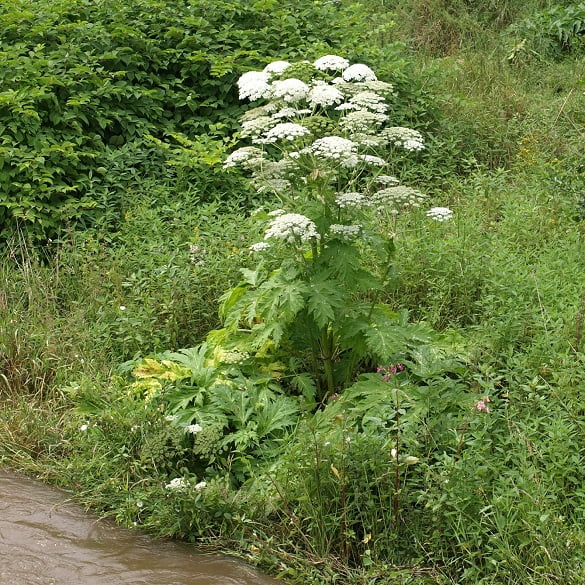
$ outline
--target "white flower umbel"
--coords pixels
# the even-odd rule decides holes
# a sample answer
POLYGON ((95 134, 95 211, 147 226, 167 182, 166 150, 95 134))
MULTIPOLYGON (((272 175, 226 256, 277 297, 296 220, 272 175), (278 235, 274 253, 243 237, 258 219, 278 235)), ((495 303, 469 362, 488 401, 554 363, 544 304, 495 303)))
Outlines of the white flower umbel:
POLYGON ((335 87, 325 83, 314 85, 310 90, 307 96, 308 105, 314 108, 319 106, 324 107, 329 107, 335 104, 342 102, 344 98, 343 94, 335 87))
POLYGON ((356 64, 348 66, 343 72, 342 75, 343 81, 356 81, 358 82, 373 81, 377 80, 377 77, 373 71, 367 66, 363 64, 356 64))
POLYGON ((332 224, 329 228, 330 234, 335 236, 346 241, 354 240, 357 236, 358 237, 363 226, 359 225, 354 225, 332 224))
POLYGON ((453 211, 451 209, 444 207, 436 207, 429 209, 426 213, 427 216, 432 219, 439 222, 443 222, 447 221, 451 219, 453 215, 453 211))
POLYGON ((348 192, 344 193, 339 193, 336 195, 335 202, 340 209, 348 208, 361 209, 369 205, 369 201, 365 195, 361 193, 357 192, 348 192))
POLYGON ((373 180, 377 183, 381 185, 398 185, 400 181, 399 180, 399 179, 393 176, 387 175, 379 175, 373 180))
POLYGON ((361 86, 364 90, 371 91, 383 95, 387 97, 391 96, 395 94, 394 87, 392 84, 383 81, 377 80, 370 81, 362 82, 361 86))
POLYGON ((289 213, 280 215, 271 221, 264 237, 265 240, 272 239, 282 240, 288 243, 307 242, 311 240, 320 240, 320 235, 316 229, 316 225, 310 219, 303 215, 294 213, 289 213))
POLYGON ((349 139, 337 136, 329 136, 315 140, 312 145, 300 152, 313 154, 313 155, 327 159, 343 159, 348 158, 357 153, 357 144, 349 139))
POLYGON ((308 109, 298 109, 291 107, 286 106, 270 116, 274 119, 291 118, 298 116, 312 113, 312 110, 308 109))
POLYGON ((363 162, 369 165, 380 167, 384 166, 389 163, 383 159, 379 157, 373 155, 369 155, 365 154, 366 155, 358 155, 358 159, 363 162))
POLYGON ((257 193, 271 192, 277 194, 287 192, 291 190, 292 186, 291 182, 285 179, 281 179, 277 178, 269 179, 263 177, 254 181, 254 184, 257 190, 257 193))
POLYGON ((385 138, 394 144, 403 147, 408 150, 421 150, 425 148, 424 143, 424 139, 421 133, 413 129, 402 127, 390 127, 384 129, 381 134, 385 138))
POLYGON ((269 75, 267 73, 255 71, 251 71, 243 74, 239 79, 237 83, 239 90, 239 97, 241 100, 246 99, 253 101, 263 98, 268 97, 270 93, 269 75))
POLYGON ((362 133, 367 134, 368 132, 377 130, 388 118, 385 114, 372 112, 364 110, 358 110, 349 113, 341 119, 340 126, 350 133, 362 133))
POLYGON ((405 186, 395 186, 382 189, 371 196, 372 203, 384 207, 392 207, 396 209, 400 208, 419 207, 426 196, 415 189, 405 186))
POLYGON ((305 127, 299 124, 287 122, 278 124, 265 133, 265 138, 258 141, 259 142, 272 143, 281 140, 287 140, 291 141, 297 138, 310 134, 310 131, 305 127))
POLYGON ((242 138, 251 137, 256 138, 273 127, 277 122, 270 116, 260 116, 255 118, 248 120, 242 122, 240 134, 242 138))
POLYGON ((172 491, 183 491, 189 487, 189 482, 185 478, 181 477, 179 478, 175 478, 169 483, 165 485, 165 489, 172 491))
POLYGON ((281 98, 286 102, 297 102, 306 98, 309 91, 309 86, 301 80, 295 78, 291 78, 280 81, 275 81, 272 86, 272 95, 276 98, 281 98))
POLYGON ((185 427, 185 432, 189 434, 196 434, 202 430, 203 430, 201 426, 198 424, 190 424, 185 427))
POLYGON ((418 140, 412 139, 407 139, 409 140, 405 140, 402 144, 403 148, 410 151, 420 151, 425 149, 425 147, 424 143, 418 140))
POLYGON ((388 108, 384 97, 374 92, 368 91, 361 91, 349 99, 349 103, 352 104, 358 108, 363 110, 367 110, 384 114, 388 108))
POLYGON ((267 250, 270 246, 271 245, 267 242, 259 242, 254 244, 249 247, 250 251, 255 252, 261 252, 267 250))
POLYGON ((230 154, 225 161, 223 167, 226 168, 231 168, 239 165, 246 166, 252 162, 252 166, 254 166, 253 160, 259 162, 263 160, 263 151, 256 147, 247 146, 238 149, 230 154))
POLYGON ((290 62, 279 60, 281 61, 275 61, 267 65, 263 70, 264 73, 278 75, 282 73, 290 66, 290 62))
POLYGON ((321 71, 342 71, 349 66, 349 61, 346 59, 339 56, 333 55, 325 55, 325 56, 318 58, 313 64, 315 68, 321 71))

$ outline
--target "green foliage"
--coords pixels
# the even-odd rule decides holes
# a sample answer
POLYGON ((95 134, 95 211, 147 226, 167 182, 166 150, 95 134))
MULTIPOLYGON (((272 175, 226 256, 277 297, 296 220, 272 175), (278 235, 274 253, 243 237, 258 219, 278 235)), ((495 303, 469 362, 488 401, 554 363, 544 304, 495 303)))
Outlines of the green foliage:
POLYGON ((582 37, 585 30, 585 3, 572 3, 565 6, 555 5, 550 9, 536 13, 510 27, 510 31, 521 40, 508 57, 510 61, 514 61, 523 56, 529 56, 544 59, 559 59, 568 54, 582 51, 582 37))
MULTIPOLYGON (((246 69, 263 62, 264 56, 277 50, 285 56, 304 56, 334 45, 344 46, 348 53, 361 45, 355 34, 347 39, 345 17, 353 11, 339 8, 327 1, 249 2, 243 0, 162 3, 155 0, 84 2, 40 2, 32 9, 28 1, 14 0, 4 3, 0 19, 0 85, 0 240, 10 237, 18 224, 40 238, 53 236, 69 223, 93 221, 109 209, 116 213, 125 188, 145 173, 165 175, 165 157, 158 153, 156 165, 151 159, 151 138, 166 141, 169 135, 186 135, 191 140, 204 133, 216 136, 234 128, 234 122, 242 110, 233 91, 234 80, 246 69), (115 168, 127 152, 124 169, 115 168)), ((203 154, 198 152, 197 161, 209 170, 210 163, 203 154)), ((378 55, 384 57, 397 50, 390 47, 378 55)))

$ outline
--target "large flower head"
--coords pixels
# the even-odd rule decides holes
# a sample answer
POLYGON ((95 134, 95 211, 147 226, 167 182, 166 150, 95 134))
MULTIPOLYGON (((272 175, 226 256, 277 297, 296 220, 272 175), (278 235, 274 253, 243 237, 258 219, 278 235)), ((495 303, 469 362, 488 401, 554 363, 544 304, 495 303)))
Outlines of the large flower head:
POLYGON ((265 134, 265 139, 261 142, 271 143, 282 139, 291 141, 298 137, 304 136, 310 134, 310 131, 302 125, 290 122, 278 123, 265 134))
POLYGON ((312 145, 301 152, 313 154, 313 155, 327 159, 341 159, 348 158, 357 153, 357 146, 355 142, 345 138, 337 136, 328 136, 315 140, 312 145))
POLYGON ((342 77, 344 81, 362 82, 369 81, 373 81, 377 80, 377 77, 371 68, 363 64, 355 64, 350 66, 343 71, 342 77))
POLYGON ((264 73, 278 75, 284 72, 290 66, 290 62, 279 60, 281 61, 275 61, 267 65, 263 70, 264 73))
POLYGON ((342 93, 335 86, 324 83, 313 86, 309 91, 307 97, 307 102, 311 107, 315 107, 319 106, 324 107, 328 107, 343 101, 344 97, 342 93))
POLYGON ((264 239, 276 239, 284 241, 288 243, 306 242, 312 240, 319 240, 321 235, 317 232, 316 225, 309 218, 303 215, 294 213, 285 213, 277 216, 270 222, 269 227, 265 234, 264 239))
POLYGON ((272 95, 276 98, 281 98, 286 102, 297 102, 306 98, 309 91, 309 86, 301 80, 295 78, 291 78, 280 81, 274 81, 272 88, 272 95))
POLYGON ((243 74, 239 79, 237 83, 239 90, 239 97, 241 100, 248 99, 252 101, 270 96, 270 86, 269 81, 270 77, 267 73, 255 71, 251 71, 243 74))
POLYGON ((316 60, 313 64, 315 68, 321 71, 341 71, 345 69, 349 66, 349 62, 347 59, 340 57, 336 55, 325 55, 316 60))

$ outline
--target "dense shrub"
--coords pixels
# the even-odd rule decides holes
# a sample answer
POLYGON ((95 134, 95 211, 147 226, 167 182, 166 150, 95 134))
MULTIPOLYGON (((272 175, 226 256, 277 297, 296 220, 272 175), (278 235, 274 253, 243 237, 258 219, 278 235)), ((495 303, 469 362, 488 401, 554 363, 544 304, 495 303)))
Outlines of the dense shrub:
MULTIPOLYGON (((214 135, 233 130, 242 108, 233 89, 235 80, 242 72, 265 62, 264 56, 278 52, 283 58, 309 56, 333 46, 346 52, 364 52, 358 26, 348 35, 352 23, 360 24, 360 12, 331 2, 302 0, 279 2, 273 0, 185 1, 130 0, 126 2, 81 0, 31 3, 24 0, 5 2, 0 13, 0 193, 0 239, 8 237, 17 224, 31 227, 35 236, 52 236, 65 222, 102 214, 104 206, 115 206, 121 189, 143 171, 160 174, 165 159, 153 161, 149 135, 162 140, 170 134, 181 133, 191 138, 205 133, 214 135), (111 175, 121 147, 134 154, 125 161, 125 170, 111 175)), ((394 45, 387 45, 383 50, 370 50, 370 59, 385 60, 390 71, 400 66, 394 45)))

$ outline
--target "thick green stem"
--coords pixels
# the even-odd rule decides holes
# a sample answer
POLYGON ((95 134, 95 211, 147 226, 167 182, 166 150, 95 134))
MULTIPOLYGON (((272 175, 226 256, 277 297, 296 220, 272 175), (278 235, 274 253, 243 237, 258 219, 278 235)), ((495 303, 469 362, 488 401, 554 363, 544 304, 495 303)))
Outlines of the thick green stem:
POLYGON ((321 336, 321 355, 325 372, 326 388, 325 396, 329 396, 335 393, 335 387, 333 367, 333 336, 332 331, 324 330, 321 336))

